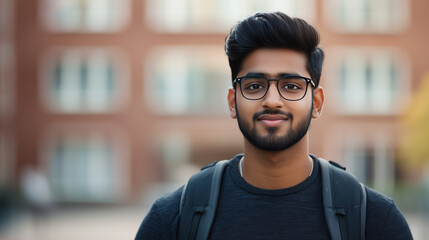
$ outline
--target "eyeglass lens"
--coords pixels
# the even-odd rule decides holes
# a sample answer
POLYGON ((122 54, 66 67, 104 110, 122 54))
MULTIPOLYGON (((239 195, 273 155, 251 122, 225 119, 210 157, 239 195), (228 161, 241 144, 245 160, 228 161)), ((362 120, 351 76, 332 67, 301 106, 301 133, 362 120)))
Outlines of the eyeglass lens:
MULTIPOLYGON (((283 98, 290 100, 298 100, 304 97, 307 89, 307 82, 304 78, 295 77, 291 78, 280 78, 277 83, 277 87, 279 92, 283 98)), ((253 99, 255 100, 264 97, 268 90, 269 86, 269 80, 265 78, 261 77, 246 77, 241 80, 241 90, 244 97, 249 99, 253 99)))

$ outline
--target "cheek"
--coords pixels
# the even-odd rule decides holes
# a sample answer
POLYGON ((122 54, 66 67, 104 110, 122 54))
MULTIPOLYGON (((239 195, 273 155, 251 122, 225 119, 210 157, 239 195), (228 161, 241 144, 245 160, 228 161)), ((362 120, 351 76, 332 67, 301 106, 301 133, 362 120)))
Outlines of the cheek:
POLYGON ((246 121, 248 121, 249 116, 251 119, 256 111, 254 104, 250 103, 248 100, 242 99, 241 100, 240 98, 236 100, 236 110, 240 118, 245 118, 246 121))
POLYGON ((312 111, 312 101, 298 101, 291 105, 290 110, 296 120, 294 124, 298 124, 296 123, 307 119, 309 115, 309 113, 311 117, 312 111))

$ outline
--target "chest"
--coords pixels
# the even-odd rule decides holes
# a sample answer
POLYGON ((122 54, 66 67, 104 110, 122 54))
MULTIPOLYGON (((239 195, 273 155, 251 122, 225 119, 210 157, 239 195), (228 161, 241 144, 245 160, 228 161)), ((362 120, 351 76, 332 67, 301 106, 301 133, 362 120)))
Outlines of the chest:
POLYGON ((235 189, 235 192, 226 193, 221 195, 211 233, 210 239, 329 239, 329 235, 325 220, 323 205, 318 194, 304 193, 300 193, 283 196, 264 196, 251 194, 235 189))

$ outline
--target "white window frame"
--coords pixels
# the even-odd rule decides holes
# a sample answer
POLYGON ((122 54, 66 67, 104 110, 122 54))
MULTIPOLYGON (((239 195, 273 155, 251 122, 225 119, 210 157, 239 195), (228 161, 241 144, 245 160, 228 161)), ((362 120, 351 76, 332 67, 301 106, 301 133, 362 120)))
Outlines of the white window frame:
POLYGON ((372 185, 375 189, 382 190, 385 192, 391 193, 395 184, 395 161, 394 144, 391 140, 391 135, 383 131, 372 134, 364 133, 366 134, 359 133, 355 131, 349 131, 343 140, 341 146, 344 151, 343 154, 343 160, 346 168, 358 178, 358 179, 366 184, 369 184, 367 177, 372 178, 372 185), (366 165, 371 163, 365 162, 364 159, 359 157, 360 155, 364 155, 369 152, 373 158, 371 166, 366 165), (373 176, 367 176, 366 168, 372 168, 373 176))
POLYGON ((325 0, 323 5, 324 19, 331 28, 341 33, 358 34, 364 33, 379 34, 394 34, 402 32, 408 27, 410 19, 410 0, 379 0, 375 1, 371 0, 355 0, 351 1, 347 0, 325 0), (369 8, 369 12, 365 13, 365 8, 369 8), (342 13, 346 18, 340 18, 342 13), (343 8, 346 8, 345 12, 341 12, 343 8), (386 9, 390 9, 390 11, 385 11, 386 9), (368 13, 368 17, 364 15, 368 13))
POLYGON ((40 97, 43 106, 53 113, 70 114, 78 114, 82 113, 89 114, 112 113, 120 110, 128 100, 129 96, 129 64, 124 54, 120 51, 112 47, 90 48, 81 47, 79 48, 56 48, 54 47, 46 51, 41 60, 39 79, 40 97), (111 66, 115 73, 114 84, 114 90, 112 91, 111 99, 104 99, 108 93, 107 89, 101 90, 103 86, 102 77, 100 71, 95 71, 103 66, 103 62, 111 66), (64 72, 67 78, 63 81, 68 85, 62 88, 64 91, 60 92, 61 96, 55 97, 52 89, 55 79, 55 67, 59 63, 66 67, 64 72), (87 75, 94 77, 89 81, 87 81, 89 87, 83 91, 80 88, 79 82, 74 79, 80 79, 78 75, 79 67, 82 63, 91 66, 93 71, 89 70, 87 75))
POLYGON ((2 43, 0 39, 0 118, 10 119, 13 113, 14 109, 14 75, 13 68, 14 70, 14 60, 13 45, 9 43, 3 42, 2 43))
POLYGON ((128 23, 130 16, 130 10, 131 0, 41 0, 39 4, 40 20, 43 28, 50 32, 59 33, 77 33, 81 32, 92 33, 112 33, 117 32, 125 28, 128 23), (56 10, 54 5, 60 5, 69 6, 62 9, 56 10), (65 12, 58 11, 60 10, 65 12))
POLYGON ((227 113, 226 96, 227 90, 231 85, 230 71, 224 56, 224 51, 222 47, 217 45, 195 46, 164 45, 156 47, 151 50, 146 57, 144 69, 144 96, 143 101, 147 104, 151 111, 157 114, 166 115, 211 114, 215 115, 227 113), (210 83, 216 86, 214 94, 205 91, 197 92, 192 95, 187 94, 188 86, 198 84, 200 88, 207 89, 209 84, 208 80, 194 82, 189 76, 189 70, 202 71, 196 74, 206 75, 212 72, 219 75, 216 79, 216 83, 210 83), (169 94, 163 94, 159 95, 158 89, 160 85, 165 84, 165 82, 156 78, 160 76, 169 83, 168 87, 163 92, 169 94), (196 96, 199 99, 191 99, 196 96))
MULTIPOLYGON (((55 201, 62 202, 120 202, 127 199, 130 194, 130 168, 130 145, 129 138, 121 128, 115 124, 99 123, 66 123, 50 125, 45 131, 39 145, 42 170, 48 178, 49 183, 52 188, 55 201), (54 162, 56 146, 59 140, 64 140, 70 143, 75 144, 89 143, 92 147, 103 146, 99 144, 104 141, 111 147, 112 157, 111 168, 114 174, 110 176, 101 174, 99 179, 93 175, 100 171, 97 167, 97 161, 104 159, 98 158, 103 155, 96 156, 97 151, 89 152, 93 155, 88 155, 90 162, 84 163, 91 174, 88 182, 86 182, 84 188, 92 189, 104 179, 108 176, 112 180, 111 185, 104 185, 104 190, 112 193, 104 195, 102 193, 91 195, 75 195, 79 190, 77 185, 73 183, 75 176, 69 175, 61 179, 57 179, 58 175, 54 171, 52 161, 54 162), (72 188, 66 189, 62 189, 66 194, 62 195, 56 191, 56 188, 63 188, 68 186, 72 188), (72 185, 67 185, 67 181, 72 181, 72 185), (58 182, 64 181, 64 185, 58 182)), ((69 161, 70 167, 77 166, 69 161)), ((83 176, 83 181, 87 176, 83 176)), ((74 158, 77 162, 79 159, 74 158)), ((86 159, 80 159, 81 161, 86 159)))
POLYGON ((14 75, 15 63, 14 40, 14 4, 12 0, 0 0, 0 119, 10 120, 14 113, 15 101, 15 94, 14 75))
POLYGON ((408 59, 404 53, 395 47, 375 47, 371 46, 365 47, 358 47, 336 46, 328 50, 332 55, 331 59, 327 64, 327 72, 326 76, 328 88, 335 90, 335 94, 330 99, 330 105, 334 106, 335 113, 343 115, 397 115, 405 108, 404 104, 411 95, 410 76, 410 68, 408 59), (381 69, 390 67, 385 65, 387 60, 394 64, 396 77, 393 81, 395 85, 389 85, 394 88, 390 91, 385 86, 389 81, 388 77, 381 69), (369 92, 365 89, 368 88, 363 67, 368 64, 373 64, 378 67, 371 67, 372 71, 372 75, 370 81, 371 86, 378 86, 379 91, 375 91, 376 88, 371 88, 369 92), (345 81, 341 73, 343 65, 351 67, 351 73, 356 72, 350 76, 356 79, 354 80, 345 81), (349 91, 343 92, 342 84, 349 84, 344 87, 350 87, 349 91), (380 79, 380 81, 375 81, 375 79, 380 79), (380 96, 386 97, 380 99, 380 96))
POLYGON ((174 33, 183 32, 187 33, 202 32, 212 33, 221 32, 226 32, 235 24, 240 20, 257 12, 265 12, 282 11, 293 17, 300 17, 311 23, 315 21, 316 5, 316 0, 203 0, 145 0, 145 18, 144 22, 147 22, 151 28, 158 32, 174 33))
POLYGON ((14 140, 8 132, 6 133, 2 132, 4 133, 0 133, 0 187, 3 186, 9 186, 13 184, 14 183, 15 175, 15 166, 15 144, 14 140))

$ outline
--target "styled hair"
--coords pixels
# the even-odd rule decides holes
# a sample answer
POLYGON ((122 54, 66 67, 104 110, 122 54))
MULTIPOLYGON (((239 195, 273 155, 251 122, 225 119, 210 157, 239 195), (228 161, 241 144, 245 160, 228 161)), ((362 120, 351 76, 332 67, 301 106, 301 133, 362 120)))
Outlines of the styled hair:
POLYGON ((318 31, 305 21, 298 18, 292 18, 281 12, 276 12, 272 13, 257 13, 239 22, 235 27, 231 29, 230 33, 225 40, 225 51, 228 57, 229 63, 231 70, 232 80, 236 78, 241 68, 242 61, 251 53, 257 49, 265 48, 270 49, 281 48, 294 50, 302 53, 307 56, 307 61, 306 68, 316 86, 320 85, 319 84, 324 56, 323 50, 318 47, 320 41, 318 31))

